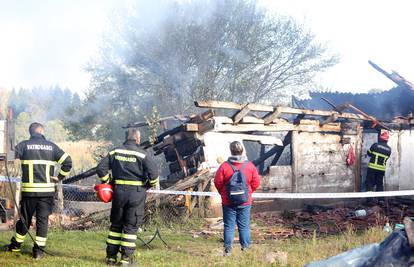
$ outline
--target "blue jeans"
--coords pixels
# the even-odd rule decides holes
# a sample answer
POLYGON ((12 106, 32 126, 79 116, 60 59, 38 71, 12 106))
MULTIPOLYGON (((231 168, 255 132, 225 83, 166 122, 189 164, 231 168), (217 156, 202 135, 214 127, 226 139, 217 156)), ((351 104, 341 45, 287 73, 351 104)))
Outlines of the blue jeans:
POLYGON ((235 226, 237 222, 240 242, 242 248, 248 248, 251 242, 250 239, 250 215, 251 205, 247 206, 239 206, 235 207, 227 206, 223 206, 223 211, 224 233, 224 247, 229 250, 232 248, 232 244, 234 239, 235 231, 235 226))

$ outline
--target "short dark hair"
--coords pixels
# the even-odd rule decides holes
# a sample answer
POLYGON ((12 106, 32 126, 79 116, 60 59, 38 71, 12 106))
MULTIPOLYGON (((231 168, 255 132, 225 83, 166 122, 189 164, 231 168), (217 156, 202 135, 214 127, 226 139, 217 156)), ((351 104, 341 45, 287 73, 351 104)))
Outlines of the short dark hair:
POLYGON ((235 141, 230 144, 230 149, 231 153, 233 156, 242 155, 244 149, 243 148, 242 144, 238 141, 235 141))
POLYGON ((32 135, 36 133, 39 128, 45 129, 44 128, 44 126, 40 123, 36 122, 32 122, 34 123, 31 123, 29 127, 29 131, 30 135, 32 135))
POLYGON ((138 138, 140 138, 140 131, 136 128, 128 128, 125 132, 125 140, 134 140, 134 141, 138 138))

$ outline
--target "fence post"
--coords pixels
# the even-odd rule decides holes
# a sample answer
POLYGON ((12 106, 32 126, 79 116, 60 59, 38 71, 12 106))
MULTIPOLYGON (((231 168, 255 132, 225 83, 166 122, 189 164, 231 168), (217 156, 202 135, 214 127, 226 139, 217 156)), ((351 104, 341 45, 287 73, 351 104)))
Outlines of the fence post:
POLYGON ((62 181, 59 181, 57 184, 57 192, 58 208, 58 212, 59 224, 61 227, 64 223, 64 201, 63 190, 62 181))
POLYGON ((19 218, 19 210, 20 196, 21 184, 20 182, 16 182, 15 185, 15 196, 14 196, 16 203, 13 203, 14 209, 14 218, 16 222, 19 218))
MULTIPOLYGON (((160 204, 160 200, 159 198, 155 200, 156 205, 156 209, 158 212, 160 204)), ((155 188, 156 190, 160 190, 160 182, 157 182, 155 188)))

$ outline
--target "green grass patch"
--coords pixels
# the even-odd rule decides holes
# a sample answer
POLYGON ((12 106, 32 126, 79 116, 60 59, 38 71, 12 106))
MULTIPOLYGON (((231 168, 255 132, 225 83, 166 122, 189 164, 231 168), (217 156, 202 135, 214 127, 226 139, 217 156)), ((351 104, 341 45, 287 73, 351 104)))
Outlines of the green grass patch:
MULTIPOLYGON (((136 252, 136 256, 142 266, 257 266, 301 266, 312 261, 335 255, 347 250, 367 244, 382 241, 386 235, 380 228, 373 228, 356 234, 352 229, 345 233, 327 237, 307 239, 269 240, 259 244, 253 244, 251 250, 244 253, 240 251, 240 246, 236 243, 232 257, 222 257, 222 248, 221 235, 211 236, 207 238, 201 236, 196 238, 193 237, 192 231, 180 229, 168 229, 160 231, 171 248, 165 248, 159 239, 152 243, 153 249, 139 247, 136 252), (275 253, 287 256, 287 265, 282 256, 278 258, 274 262, 270 263, 275 253)), ((32 242, 27 239, 21 253, 1 252, 0 261, 0 266, 103 266, 105 255, 105 243, 107 231, 68 231, 52 230, 48 237, 47 249, 58 256, 48 256, 40 260, 33 260, 31 256, 32 242)), ((8 243, 13 232, 0 232, 0 244, 4 245, 8 243)), ((139 236, 145 240, 151 239, 152 231, 141 232, 139 236)))

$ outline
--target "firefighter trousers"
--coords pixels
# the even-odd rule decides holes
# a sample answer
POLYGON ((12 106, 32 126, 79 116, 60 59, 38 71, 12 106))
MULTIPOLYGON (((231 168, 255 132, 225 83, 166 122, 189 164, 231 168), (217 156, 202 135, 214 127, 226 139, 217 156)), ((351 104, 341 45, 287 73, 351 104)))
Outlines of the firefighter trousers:
POLYGON ((118 252, 120 251, 122 255, 129 256, 133 254, 136 247, 137 231, 139 226, 142 222, 144 216, 144 212, 146 195, 146 188, 140 186, 128 185, 115 185, 110 216, 111 225, 107 240, 107 257, 115 258, 118 252))
POLYGON ((54 201, 53 197, 23 197, 20 203, 20 211, 21 217, 16 224, 16 231, 14 236, 11 241, 12 247, 16 249, 20 249, 21 244, 24 242, 27 232, 31 225, 32 221, 32 218, 35 214, 36 220, 36 234, 35 241, 37 246, 41 247, 45 247, 47 238, 48 226, 48 222, 49 216, 53 210, 54 201))
POLYGON ((386 172, 377 170, 370 168, 367 169, 366 182, 366 191, 376 191, 384 191, 384 175, 385 173, 386 172))

